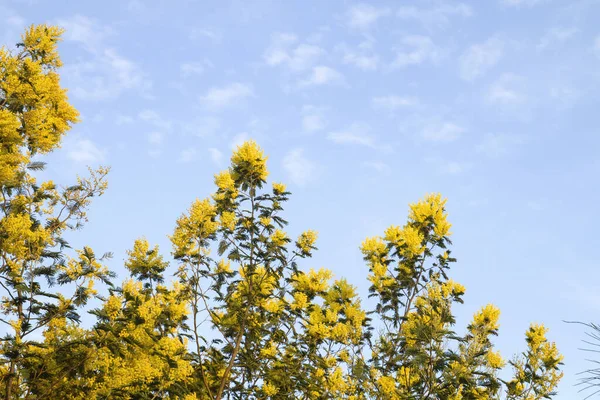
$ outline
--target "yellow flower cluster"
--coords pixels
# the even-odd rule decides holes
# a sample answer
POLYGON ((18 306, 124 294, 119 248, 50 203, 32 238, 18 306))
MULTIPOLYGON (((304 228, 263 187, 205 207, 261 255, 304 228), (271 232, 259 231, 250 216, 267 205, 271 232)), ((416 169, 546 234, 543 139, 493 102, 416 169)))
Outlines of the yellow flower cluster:
POLYGON ((192 204, 187 214, 182 215, 177 221, 175 230, 173 234, 170 238, 176 255, 192 255, 200 253, 200 249, 199 243, 207 239, 217 231, 219 224, 216 220, 217 211, 214 205, 212 205, 208 199, 200 200, 196 199, 192 204))
POLYGON ((296 245, 300 250, 304 254, 310 254, 316 242, 318 235, 317 231, 311 230, 307 230, 300 235, 296 241, 296 245))
POLYGON ((233 180, 238 184, 244 182, 251 186, 253 186, 264 183, 268 175, 268 171, 266 165, 267 158, 255 141, 251 140, 245 142, 236 148, 231 158, 232 171, 231 169, 233 180))
POLYGON ((271 241, 273 245, 278 246, 284 246, 289 240, 287 234, 283 231, 279 229, 278 229, 273 232, 273 233, 270 238, 271 241))
POLYGON ((279 195, 284 193, 285 191, 286 193, 286 185, 281 183, 273 183, 272 185, 274 194, 279 195))
POLYGON ((451 225, 447 220, 447 214, 445 211, 445 207, 447 200, 442 198, 441 194, 431 194, 426 196, 423 200, 410 205, 409 220, 421 226, 427 226, 433 222, 434 232, 438 238, 449 236, 451 225))
POLYGON ((313 293, 318 292, 323 292, 327 290, 329 286, 328 282, 332 276, 332 271, 325 269, 320 269, 316 272, 313 268, 307 273, 300 272, 295 275, 295 279, 293 283, 294 288, 298 291, 303 292, 313 293))

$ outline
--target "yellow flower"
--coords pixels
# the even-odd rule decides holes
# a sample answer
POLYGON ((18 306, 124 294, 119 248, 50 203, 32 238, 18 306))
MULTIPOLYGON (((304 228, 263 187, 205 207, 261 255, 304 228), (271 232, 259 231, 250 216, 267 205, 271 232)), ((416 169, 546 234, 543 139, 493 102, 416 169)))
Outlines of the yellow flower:
POLYGON ((215 183, 219 189, 223 190, 224 191, 235 191, 235 188, 236 189, 234 180, 231 174, 227 169, 226 171, 219 172, 221 173, 215 175, 215 183))
POLYGON ((225 211, 221 213, 220 220, 221 226, 226 229, 232 231, 235 229, 236 221, 236 216, 234 212, 231 212, 225 211))
POLYGON ((377 381, 377 383, 383 393, 388 396, 394 396, 396 392, 396 386, 394 378, 393 378, 389 376, 381 376, 377 381))
POLYGON ((231 263, 230 261, 220 260, 217 264, 217 273, 229 273, 232 271, 231 268, 231 263))
POLYGON ((272 185, 274 194, 278 195, 284 193, 286 190, 286 185, 285 185, 281 183, 273 183, 272 185))
POLYGON ((272 396, 278 393, 279 390, 272 384, 268 382, 267 381, 264 385, 263 383, 262 391, 268 396, 272 396))
POLYGON ((232 176, 234 180, 238 185, 244 182, 252 186, 265 182, 268 175, 266 164, 267 157, 263 153, 262 149, 252 140, 250 140, 237 147, 231 158, 232 170, 232 176))
POLYGON ((387 254, 387 247, 384 241, 379 237, 372 237, 364 240, 361 245, 361 252, 364 254, 365 258, 373 262, 382 260, 387 254))
POLYGON ((491 368, 498 369, 504 367, 505 363, 499 352, 495 352, 490 350, 486 355, 486 359, 488 364, 491 368))
POLYGON ((496 330, 499 328, 499 324, 500 310, 494 306, 490 304, 488 304, 475 314, 473 320, 473 325, 483 327, 487 330, 496 330))
POLYGON ((274 245, 278 246, 282 246, 286 244, 288 240, 287 234, 281 230, 277 229, 271 236, 271 240, 274 245))
POLYGON ((310 253, 317 239, 318 233, 313 230, 309 230, 302 233, 298 238, 296 242, 296 245, 303 253, 308 254, 310 253))

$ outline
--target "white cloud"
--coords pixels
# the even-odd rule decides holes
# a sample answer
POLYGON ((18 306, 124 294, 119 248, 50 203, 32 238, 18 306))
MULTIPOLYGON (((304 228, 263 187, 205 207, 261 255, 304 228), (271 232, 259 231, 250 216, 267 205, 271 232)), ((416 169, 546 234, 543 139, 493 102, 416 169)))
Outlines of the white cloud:
POLYGON ((139 119, 148 123, 154 126, 163 130, 171 130, 172 124, 170 121, 163 118, 154 110, 146 109, 138 113, 138 117, 139 119))
POLYGON ((217 165, 220 165, 223 159, 223 153, 219 150, 215 148, 210 148, 208 149, 212 162, 217 165))
POLYGON ((193 28, 188 35, 190 39, 195 41, 199 39, 208 39, 215 43, 219 42, 221 39, 221 35, 217 32, 213 30, 209 29, 201 28, 193 28))
POLYGON ((346 64, 350 64, 364 70, 376 70, 379 62, 379 57, 376 55, 369 55, 361 54, 353 52, 348 52, 344 55, 343 62, 346 64))
POLYGON ((152 145, 157 146, 163 143, 163 134, 160 132, 152 132, 148 134, 148 142, 152 145))
POLYGON ((392 64, 393 67, 403 67, 420 64, 427 61, 436 63, 440 59, 442 54, 440 49, 436 46, 430 38, 426 36, 416 35, 410 35, 402 38, 401 43, 402 47, 397 52, 396 58, 392 64))
POLYGON ((377 22, 377 20, 390 14, 390 10, 387 8, 380 8, 367 4, 362 3, 351 6, 347 13, 347 22, 350 27, 358 29, 368 29, 373 24, 377 22))
POLYGON ((326 122, 323 113, 324 109, 308 105, 303 107, 302 127, 305 132, 311 133, 322 130, 326 127, 326 122))
POLYGON ((360 123, 353 123, 344 130, 328 133, 327 138, 337 144, 351 144, 360 145, 373 148, 377 147, 374 139, 369 133, 370 129, 368 125, 360 123))
POLYGON ((211 116, 203 116, 194 119, 188 122, 181 124, 181 128, 184 133, 195 136, 202 137, 209 137, 218 134, 221 129, 221 123, 219 119, 211 116))
POLYGON ((324 85, 329 84, 343 83, 344 79, 343 75, 336 70, 330 67, 321 65, 319 66, 313 67, 311 74, 304 80, 300 81, 300 86, 324 85))
POLYGON ((76 137, 74 138, 65 140, 64 147, 68 158, 76 162, 88 164, 104 161, 106 154, 105 150, 100 149, 92 140, 76 137))
POLYGON ((300 148, 296 148, 286 154, 283 160, 283 167, 292 182, 299 186, 303 186, 307 184, 315 178, 316 168, 315 164, 304 156, 304 150, 300 148))
POLYGON ((118 115, 115 121, 115 123, 118 125, 126 125, 131 124, 134 122, 134 118, 130 117, 132 116, 118 115))
POLYGON ((179 162, 186 163, 193 161, 197 158, 197 150, 194 148, 189 148, 181 151, 179 158, 179 162))
POLYGON ((302 125, 304 130, 308 132, 313 132, 325 129, 325 123, 322 116, 314 114, 312 115, 305 115, 302 120, 302 125))
POLYGON ((541 51, 545 50, 554 46, 561 45, 563 44, 575 36, 575 35, 581 31, 575 27, 553 27, 541 38, 539 43, 536 48, 541 51))
POLYGON ((264 54, 264 59, 267 65, 272 66, 284 65, 295 71, 302 71, 308 69, 316 63, 319 57, 325 53, 323 49, 316 45, 303 43, 293 46, 297 41, 297 37, 291 34, 281 33, 273 36, 271 45, 264 54))
POLYGON ((482 142, 476 148, 478 152, 492 158, 497 158, 509 154, 516 147, 524 143, 524 139, 522 136, 503 134, 495 134, 487 133, 484 137, 482 142))
POLYGON ((563 109, 572 107, 579 99, 582 95, 581 91, 577 89, 566 83, 556 82, 554 85, 550 86, 549 91, 550 98, 556 108, 563 109))
POLYGON ((393 112, 399 109, 414 106, 418 104, 418 100, 413 97, 393 95, 383 96, 373 97, 371 100, 371 104, 373 108, 378 109, 385 110, 389 112, 393 112))
POLYGON ((458 3, 454 4, 446 3, 441 4, 437 4, 429 8, 410 6, 401 6, 397 12, 397 16, 402 19, 409 20, 414 20, 420 23, 428 29, 443 28, 449 24, 450 18, 456 16, 466 18, 472 16, 473 14, 471 7, 464 3, 458 3))
POLYGON ((523 80, 521 77, 510 74, 504 74, 495 82, 489 88, 487 95, 487 101, 493 104, 512 105, 516 105, 524 103, 526 99, 525 95, 517 88, 523 88, 523 80))
POLYGON ((450 161, 450 162, 443 163, 440 167, 440 172, 444 173, 445 174, 455 175, 464 172, 467 168, 468 170, 468 165, 466 164, 454 161, 450 161))
POLYGON ((380 58, 373 50, 374 38, 370 38, 363 41, 356 47, 349 46, 344 43, 336 46, 336 50, 342 53, 342 63, 352 65, 358 68, 366 71, 371 70, 376 70, 378 67, 380 62, 380 58))
POLYGON ((504 42, 498 38, 492 37, 483 43, 474 45, 465 51, 460 58, 459 65, 460 77, 465 80, 472 81, 482 76, 490 69, 497 64, 503 55, 504 49, 504 42))
POLYGON ((386 174, 390 172, 390 167, 386 164, 380 161, 371 161, 369 162, 363 162, 362 165, 367 168, 372 169, 378 172, 382 173, 386 173, 386 174))
POLYGON ((65 40, 75 42, 82 46, 89 53, 84 61, 72 63, 64 67, 65 71, 62 75, 66 82, 65 86, 70 87, 74 97, 90 101, 99 101, 113 99, 125 92, 134 90, 144 96, 148 97, 152 82, 138 65, 133 61, 119 54, 117 50, 105 44, 105 40, 114 34, 112 28, 102 25, 89 18, 78 15, 70 19, 60 20, 56 23, 66 28, 65 40))
POLYGON ((77 98, 89 101, 100 101, 113 99, 128 91, 135 90, 147 97, 152 84, 138 65, 132 61, 118 54, 116 50, 108 48, 90 58, 92 60, 66 65, 64 75, 67 86, 71 88, 70 92, 77 98))
POLYGON ((436 142, 451 142, 457 140, 466 130, 462 127, 452 122, 444 122, 442 123, 437 123, 429 124, 425 126, 421 133, 421 137, 427 141, 436 142))
POLYGON ((254 96, 252 87, 246 84, 235 82, 222 87, 214 87, 208 90, 206 94, 200 98, 201 103, 208 108, 214 109, 223 108, 234 104, 245 98, 254 96))
POLYGON ((544 2, 547 0, 501 0, 501 3, 508 6, 517 7, 526 6, 530 7, 544 2))
POLYGON ((77 42, 81 44, 85 48, 92 53, 100 53, 103 47, 103 43, 106 38, 115 34, 114 30, 110 27, 105 25, 101 25, 96 21, 83 15, 76 15, 69 19, 62 19, 57 21, 57 24, 65 29, 65 32, 63 36, 65 40, 77 42))
POLYGON ((198 62, 187 62, 180 65, 180 71, 183 77, 186 78, 197 75, 203 74, 207 68, 212 64, 206 60, 198 62))

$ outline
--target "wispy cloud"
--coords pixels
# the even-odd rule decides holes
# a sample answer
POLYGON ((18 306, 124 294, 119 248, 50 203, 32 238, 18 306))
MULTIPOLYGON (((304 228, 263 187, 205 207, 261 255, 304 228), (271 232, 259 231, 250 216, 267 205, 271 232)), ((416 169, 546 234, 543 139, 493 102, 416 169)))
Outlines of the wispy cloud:
POLYGON ((198 153, 198 151, 194 148, 188 148, 181 151, 179 157, 178 161, 182 163, 189 163, 197 159, 198 153))
POLYGON ((223 159, 223 153, 219 150, 215 148, 209 148, 208 150, 211 159, 214 164, 219 165, 222 163, 223 159))
POLYGON ((526 96, 521 92, 519 88, 522 88, 524 79, 522 77, 511 74, 504 74, 490 86, 487 95, 487 101, 492 104, 509 105, 515 105, 524 103, 526 100, 526 96))
POLYGON ((419 101, 414 97, 407 96, 389 95, 384 96, 379 96, 371 98, 371 104, 374 109, 384 110, 391 113, 400 109, 401 109, 417 105, 419 101))
POLYGON ((143 121, 144 121, 157 128, 168 131, 172 129, 172 122, 160 116, 160 115, 157 111, 149 109, 145 109, 138 113, 138 118, 143 121))
POLYGON ((397 15, 398 17, 405 20, 413 20, 418 22, 428 29, 440 29, 449 25, 451 17, 461 17, 465 18, 470 17, 474 14, 471 7, 464 3, 443 3, 427 7, 405 6, 398 7, 397 15))
POLYGON ((524 7, 522 6, 531 7, 540 4, 546 1, 547 0, 500 0, 501 3, 507 6, 518 7, 524 7))
POLYGON ((303 43, 298 44, 298 39, 295 35, 287 33, 277 33, 272 38, 272 43, 266 51, 263 57, 267 65, 272 66, 277 66, 282 65, 286 66, 293 71, 303 71, 312 67, 325 52, 322 48, 316 45, 303 43))
POLYGON ((369 125, 365 123, 353 123, 342 130, 330 132, 327 136, 329 140, 337 144, 348 145, 358 145, 380 150, 384 150, 388 151, 392 149, 388 146, 378 144, 376 138, 370 133, 371 129, 369 125))
POLYGON ((491 158, 496 158, 510 154, 515 149, 520 145, 524 143, 524 137, 519 135, 497 134, 488 133, 484 137, 481 143, 476 147, 477 151, 491 158))
POLYGON ((465 80, 472 81, 484 75, 489 70, 497 64, 503 55, 505 45, 503 41, 496 37, 492 37, 483 43, 474 45, 467 49, 460 58, 459 65, 460 77, 465 80))
POLYGON ((57 20, 58 25, 66 27, 65 40, 75 42, 81 45, 88 53, 86 60, 66 65, 64 76, 67 84, 74 96, 83 100, 96 101, 114 99, 126 91, 136 91, 146 97, 150 97, 149 93, 152 87, 152 82, 138 64, 132 60, 120 54, 116 49, 109 46, 105 43, 106 39, 114 34, 113 29, 87 17, 78 15, 70 19, 57 20))
POLYGON ((434 169, 437 173, 445 175, 457 175, 463 173, 471 168, 471 164, 465 161, 452 160, 448 160, 438 156, 429 156, 424 159, 424 161, 430 164, 434 169))
POLYGON ((575 27, 553 27, 547 31, 545 35, 541 38, 539 44, 538 42, 537 49, 540 51, 546 50, 563 44, 574 37, 574 36, 581 31, 575 27))
POLYGON ((208 60, 204 60, 202 61, 188 62, 180 64, 180 70, 182 77, 187 78, 203 74, 206 70, 208 68, 212 65, 208 60))
POLYGON ((361 163, 364 167, 369 169, 374 170, 380 173, 387 174, 391 171, 390 167, 385 163, 380 161, 368 161, 361 163))
POLYGON ((63 146, 66 152, 67 158, 75 162, 85 164, 91 164, 104 161, 106 157, 106 150, 99 148, 92 140, 79 137, 73 137, 66 139, 63 146))
POLYGON ((419 35, 410 35, 402 38, 401 41, 401 46, 397 51, 396 57, 392 64, 392 67, 404 67, 421 64, 425 62, 436 62, 441 58, 442 54, 441 50, 434 43, 430 37, 419 35))
POLYGON ((308 105, 303 107, 302 127, 305 132, 311 133, 316 132, 322 130, 326 127, 326 122, 322 112, 325 111, 321 108, 308 105))
POLYGON ((250 85, 236 82, 220 87, 214 87, 208 90, 207 93, 200 98, 201 104, 210 109, 220 109, 237 103, 246 98, 254 96, 253 88, 250 85))
POLYGON ((347 23, 350 27, 363 30, 368 28, 374 24, 381 18, 390 15, 391 12, 389 8, 381 8, 368 4, 362 3, 351 6, 347 12, 346 17, 347 23))
POLYGON ((375 148, 375 141, 369 132, 370 129, 368 125, 359 123, 355 123, 343 130, 332 132, 327 135, 327 138, 337 144, 352 144, 375 148))
POLYGON ((299 186, 304 186, 315 179, 316 169, 315 163, 304 156, 304 150, 301 148, 296 148, 286 154, 283 160, 283 167, 292 182, 299 186))
POLYGON ((318 86, 332 84, 340 84, 344 83, 344 78, 342 74, 336 70, 330 67, 321 65, 312 68, 311 74, 305 79, 300 82, 299 86, 318 86))
POLYGON ((152 132, 148 134, 148 142, 152 145, 157 146, 163 143, 164 135, 160 132, 152 132))
POLYGON ((458 139, 466 130, 466 129, 459 125, 453 122, 440 122, 436 123, 430 123, 425 126, 421 132, 421 136, 424 140, 432 142, 445 143, 454 141, 458 139))

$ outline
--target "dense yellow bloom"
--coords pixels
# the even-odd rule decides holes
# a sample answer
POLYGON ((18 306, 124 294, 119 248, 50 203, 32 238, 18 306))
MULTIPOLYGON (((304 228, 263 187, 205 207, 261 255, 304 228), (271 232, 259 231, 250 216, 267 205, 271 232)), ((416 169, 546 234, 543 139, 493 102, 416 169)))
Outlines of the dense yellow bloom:
POLYGON ((486 355, 486 359, 488 363, 488 364, 491 368, 498 369, 504 367, 505 363, 504 359, 502 357, 499 352, 493 351, 489 351, 486 355))
POLYGON ((202 200, 196 199, 192 204, 187 214, 182 215, 177 221, 177 225, 171 239, 176 254, 196 254, 200 251, 199 242, 207 239, 217 231, 219 225, 216 220, 216 207, 212 205, 208 199, 202 200))
POLYGON ((296 242, 296 246, 305 254, 309 254, 314 246, 316 242, 318 235, 317 231, 311 230, 307 230, 301 234, 298 238, 296 242))
POLYGON ((0 242, 4 251, 9 254, 18 259, 37 259, 50 238, 48 232, 41 226, 34 227, 33 222, 28 214, 10 214, 0 220, 0 233, 3 237, 0 242))
POLYGON ((286 185, 285 185, 281 183, 272 183, 274 195, 275 194, 281 194, 285 192, 286 190, 286 185))
POLYGON ((236 189, 234 180, 230 172, 227 170, 215 175, 215 183, 220 190, 233 192, 236 189))
POLYGON ((237 147, 231 158, 232 171, 231 171, 233 179, 237 183, 243 181, 255 185, 264 182, 268 175, 266 164, 267 158, 255 141, 250 140, 237 147))
POLYGON ((236 222, 237 220, 234 212, 231 212, 225 211, 221 213, 220 218, 220 222, 222 227, 229 230, 234 230, 235 228, 236 222))
POLYGON ((263 385, 262 390, 266 396, 272 396, 278 393, 278 389, 272 384, 268 382, 267 382, 263 385))
POLYGON ((433 222, 434 232, 438 237, 442 237, 450 235, 451 224, 447 220, 447 214, 445 211, 445 207, 447 200, 442 198, 441 194, 431 194, 426 196, 423 200, 410 205, 409 219, 420 225, 427 224, 429 220, 433 222))
POLYGON ((307 273, 300 273, 295 276, 295 280, 294 285, 296 290, 306 292, 321 292, 327 290, 328 286, 329 286, 328 282, 332 275, 331 271, 324 269, 320 269, 316 271, 312 269, 307 273))
POLYGON ((389 399, 398 399, 396 392, 396 384, 394 378, 387 376, 382 376, 376 381, 382 393, 386 395, 389 399))
POLYGON ((372 237, 364 240, 361 245, 361 251, 365 257, 367 259, 372 262, 381 261, 387 254, 387 247, 384 241, 379 237, 372 237))
POLYGON ((491 331, 499 329, 499 324, 500 310, 494 306, 489 303, 473 316, 473 325, 485 327, 485 329, 491 331))
POLYGON ((288 239, 287 235, 284 231, 277 229, 271 236, 270 238, 272 243, 276 246, 281 246, 285 245, 288 241, 288 239))

